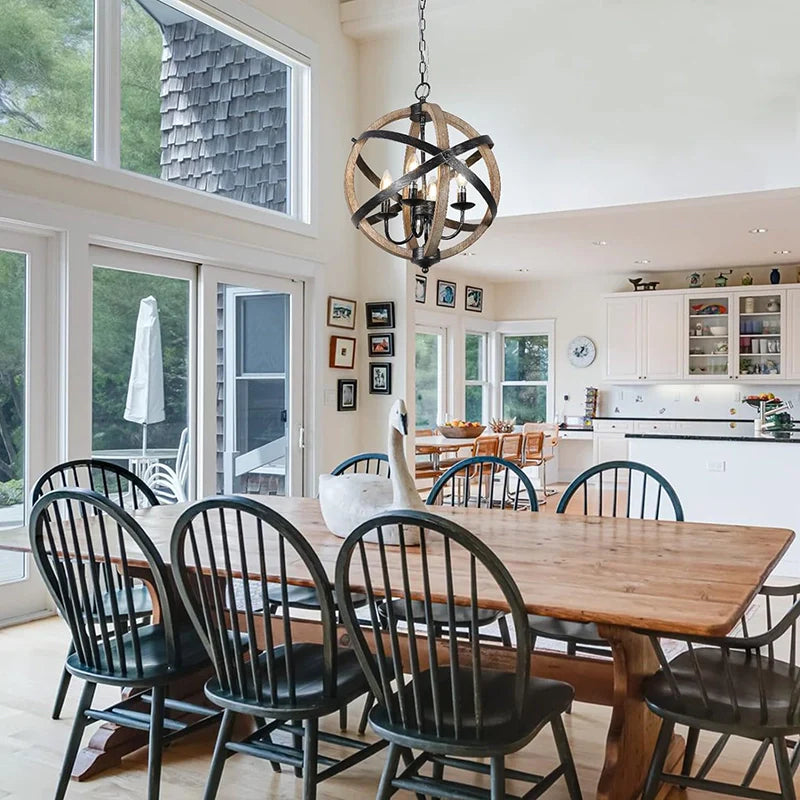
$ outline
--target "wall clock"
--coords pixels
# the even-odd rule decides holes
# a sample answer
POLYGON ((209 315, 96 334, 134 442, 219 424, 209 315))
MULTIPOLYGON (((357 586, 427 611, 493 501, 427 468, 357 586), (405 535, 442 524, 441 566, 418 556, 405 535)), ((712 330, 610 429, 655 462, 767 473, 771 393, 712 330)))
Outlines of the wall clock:
POLYGON ((581 368, 587 367, 595 361, 596 353, 596 348, 594 342, 589 338, 585 336, 577 336, 568 344, 568 359, 572 365, 581 368))

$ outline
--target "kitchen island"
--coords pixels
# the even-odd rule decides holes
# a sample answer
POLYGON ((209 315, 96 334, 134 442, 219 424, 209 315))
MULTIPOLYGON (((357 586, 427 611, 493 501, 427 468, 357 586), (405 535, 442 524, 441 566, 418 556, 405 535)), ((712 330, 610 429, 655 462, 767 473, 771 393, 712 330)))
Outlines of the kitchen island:
MULTIPOLYGON (((749 425, 747 431, 727 431, 723 434, 651 433, 628 433, 630 460, 646 464, 661 473, 674 487, 682 504, 686 521, 786 527, 800 532, 800 445, 800 431, 755 436, 749 425)), ((774 571, 775 576, 800 578, 800 544, 796 540, 774 571)))

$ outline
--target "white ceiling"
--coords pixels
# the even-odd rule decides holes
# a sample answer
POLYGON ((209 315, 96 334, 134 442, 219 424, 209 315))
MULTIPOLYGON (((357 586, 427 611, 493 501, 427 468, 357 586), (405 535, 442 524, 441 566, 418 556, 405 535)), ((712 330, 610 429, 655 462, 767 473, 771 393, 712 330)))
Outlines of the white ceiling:
POLYGON ((622 274, 634 276, 651 272, 657 272, 800 263, 800 188, 775 191, 567 212, 499 218, 472 249, 474 255, 452 257, 447 265, 496 281, 540 279, 598 274, 622 274), (764 234, 748 233, 753 228, 767 228, 764 234), (644 265, 634 263, 645 258, 651 263, 644 265), (774 254, 781 250, 791 250, 790 254, 774 254), (607 245, 594 245, 594 241, 606 241, 607 245))

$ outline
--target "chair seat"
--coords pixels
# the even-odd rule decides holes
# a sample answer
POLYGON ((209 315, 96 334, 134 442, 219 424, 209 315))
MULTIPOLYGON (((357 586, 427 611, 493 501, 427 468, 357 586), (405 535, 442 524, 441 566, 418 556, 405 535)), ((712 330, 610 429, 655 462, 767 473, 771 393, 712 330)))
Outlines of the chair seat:
MULTIPOLYGON (((471 624, 472 610, 470 606, 454 606, 455 628, 466 628, 471 624)), ((483 626, 491 624, 504 616, 506 612, 489 609, 477 608, 478 625, 483 626)), ((435 624, 446 626, 449 624, 449 618, 448 605, 441 603, 432 603, 431 613, 435 624)), ((411 600, 411 608, 414 622, 420 624, 426 624, 425 604, 421 601, 411 600)), ((394 600, 392 604, 395 617, 401 620, 406 620, 406 604, 404 600, 394 600)), ((379 606, 379 612, 382 616, 387 617, 387 608, 382 602, 379 606)))
POLYGON ((128 595, 126 589, 121 589, 113 593, 109 592, 103 594, 102 598, 104 615, 108 619, 112 618, 114 598, 120 615, 125 616, 141 617, 151 614, 153 610, 150 592, 145 585, 136 585, 131 588, 131 596, 133 608, 132 615, 128 608, 128 595))
POLYGON ((527 616, 531 632, 538 637, 589 645, 604 645, 608 646, 608 642, 600 636, 596 625, 592 623, 565 620, 532 614, 527 616))
MULTIPOLYGON (((287 601, 289 607, 307 610, 320 610, 319 599, 316 589, 312 586, 303 586, 289 584, 287 588, 287 601)), ((260 582, 256 581, 249 581, 251 606, 254 612, 261 612, 263 608, 263 600, 260 582)), ((277 605, 282 605, 282 584, 275 582, 269 582, 267 588, 267 598, 270 603, 277 605)), ((237 609, 243 613, 246 609, 244 594, 244 581, 236 579, 233 583, 237 609)), ((365 595, 353 594, 352 599, 356 608, 366 605, 367 599, 365 595)))
POLYGON ((661 670, 643 683, 646 703, 657 714, 680 722, 691 719, 693 726, 721 732, 731 729, 740 735, 748 735, 745 730, 750 729, 758 739, 800 732, 800 711, 795 710, 788 720, 787 715, 797 674, 797 668, 776 660, 771 663, 762 655, 761 666, 767 711, 766 719, 762 720, 759 695, 759 669, 757 656, 738 651, 730 651, 730 676, 736 695, 739 712, 738 719, 732 701, 721 649, 703 646, 694 650, 708 696, 708 709, 704 703, 690 653, 685 651, 670 662, 680 693, 678 700, 673 696, 667 676, 661 670))
MULTIPOLYGON (((286 680, 286 649, 283 644, 273 650, 276 675, 276 700, 272 699, 265 669, 260 670, 263 677, 260 687, 260 700, 253 681, 252 669, 247 668, 245 677, 246 685, 242 695, 234 694, 222 688, 215 676, 207 682, 205 689, 206 697, 217 705, 243 713, 267 716, 278 719, 300 719, 325 716, 335 711, 369 691, 369 686, 354 651, 350 649, 339 649, 336 665, 336 686, 332 696, 326 695, 323 687, 324 661, 324 649, 322 645, 306 643, 292 645, 291 651, 295 682, 295 700, 290 699, 289 686, 286 680)), ((266 662, 266 654, 260 654, 259 661, 263 668, 266 662)))
POLYGON ((167 683, 178 676, 196 669, 208 661, 207 652, 193 629, 187 625, 176 629, 175 649, 180 660, 179 666, 169 663, 163 626, 159 625, 139 626, 138 631, 142 664, 142 670, 137 675, 132 632, 123 634, 122 643, 128 675, 122 675, 119 654, 119 648, 115 636, 109 632, 111 657, 110 666, 102 641, 98 639, 99 667, 90 668, 83 664, 78 653, 71 654, 66 661, 66 668, 71 674, 91 682, 125 686, 147 686, 167 683))
MULTIPOLYGON (((380 737, 429 752, 473 756, 513 753, 526 745, 546 722, 565 711, 573 700, 574 690, 569 684, 547 679, 531 678, 522 709, 517 708, 514 692, 515 676, 509 673, 482 669, 480 681, 482 704, 482 727, 480 731, 476 728, 472 678, 473 673, 462 669, 459 674, 458 703, 462 716, 461 731, 456 735, 452 704, 452 686, 449 669, 441 667, 438 677, 434 682, 441 702, 442 717, 440 731, 436 730, 431 671, 421 673, 418 684, 424 731, 419 732, 416 726, 407 728, 401 724, 397 694, 393 695, 394 721, 390 721, 388 710, 378 705, 371 711, 369 719, 374 730, 380 737)), ((402 690, 411 709, 415 707, 413 683, 409 683, 402 690)))

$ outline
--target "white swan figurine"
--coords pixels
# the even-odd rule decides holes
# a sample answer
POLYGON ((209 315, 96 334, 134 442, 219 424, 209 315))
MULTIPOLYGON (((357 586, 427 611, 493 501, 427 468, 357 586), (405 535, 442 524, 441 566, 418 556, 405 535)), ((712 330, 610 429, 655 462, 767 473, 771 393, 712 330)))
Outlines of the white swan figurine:
MULTIPOLYGON (((389 417, 388 455, 391 479, 377 475, 358 473, 352 473, 336 476, 328 474, 319 475, 319 500, 324 521, 330 531, 341 538, 346 538, 358 525, 375 516, 391 510, 426 510, 418 493, 405 456, 403 440, 408 433, 408 421, 405 403, 401 398, 393 404, 389 417)), ((399 544, 398 530, 386 528, 383 532, 385 542, 389 544, 399 544)), ((405 537, 406 543, 411 545, 419 543, 418 533, 408 530, 405 537)), ((365 537, 369 541, 375 541, 377 537, 374 532, 365 537)))

